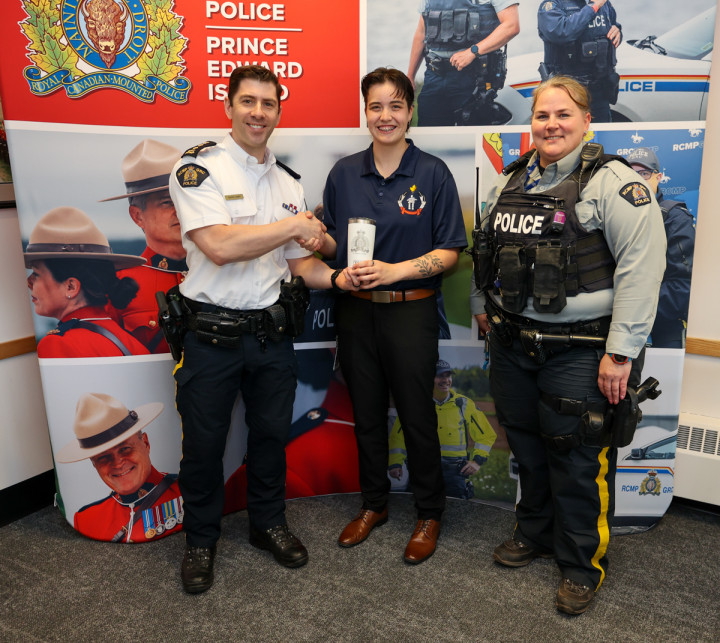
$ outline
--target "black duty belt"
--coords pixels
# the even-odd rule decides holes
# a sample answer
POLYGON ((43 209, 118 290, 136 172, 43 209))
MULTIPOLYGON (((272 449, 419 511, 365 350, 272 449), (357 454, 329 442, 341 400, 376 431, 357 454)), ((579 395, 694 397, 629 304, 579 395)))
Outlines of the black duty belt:
POLYGON ((518 329, 531 328, 547 334, 564 333, 591 335, 601 337, 606 337, 609 331, 612 316, 606 316, 590 320, 586 320, 575 322, 560 323, 544 322, 513 313, 508 312, 498 306, 493 301, 488 298, 488 305, 509 325, 518 329))
POLYGON ((187 315, 185 321, 189 330, 197 332, 215 333, 227 337, 237 337, 244 334, 256 334, 264 332, 264 310, 238 310, 192 300, 185 298, 185 303, 193 315, 187 315))

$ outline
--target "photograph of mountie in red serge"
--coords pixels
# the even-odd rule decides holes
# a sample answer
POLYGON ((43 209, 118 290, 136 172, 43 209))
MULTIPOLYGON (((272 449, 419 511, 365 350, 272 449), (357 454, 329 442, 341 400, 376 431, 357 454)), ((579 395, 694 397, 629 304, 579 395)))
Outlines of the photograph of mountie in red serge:
MULTIPOLYGON (((352 407, 346 385, 334 379, 329 382, 324 403, 319 407, 310 409, 293 423, 289 442, 286 448, 287 473, 286 478, 286 499, 338 493, 359 492, 359 473, 352 407)), ((225 483, 225 495, 224 514, 246 508, 247 485, 246 467, 242 464, 225 483)))
POLYGON ((113 542, 145 542, 179 531, 183 521, 183 505, 177 481, 177 475, 157 472, 150 460, 150 443, 144 428, 162 413, 163 403, 152 403, 139 406, 134 410, 129 410, 120 402, 109 395, 100 393, 86 393, 81 396, 77 404, 74 430, 77 439, 63 447, 54 457, 57 463, 69 463, 89 459, 102 480, 111 490, 110 495, 79 509, 74 516, 74 528, 84 535, 94 539, 113 542))
POLYGON ((125 308, 138 292, 138 284, 131 278, 118 279, 115 271, 145 264, 145 258, 132 255, 113 254, 107 239, 84 211, 71 207, 59 207, 50 211, 40 219, 31 233, 24 257, 26 267, 32 271, 26 280, 37 315, 59 319, 58 326, 39 341, 37 352, 40 358, 74 358, 142 355, 150 353, 141 343, 109 317, 104 308, 110 301, 116 308, 125 308))

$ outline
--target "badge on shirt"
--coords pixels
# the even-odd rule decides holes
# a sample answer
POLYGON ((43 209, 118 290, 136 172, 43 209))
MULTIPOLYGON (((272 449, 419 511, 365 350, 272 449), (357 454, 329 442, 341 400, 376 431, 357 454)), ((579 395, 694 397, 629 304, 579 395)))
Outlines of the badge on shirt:
POLYGON ((402 194, 398 200, 398 205, 403 215, 408 215, 419 216, 426 204, 426 198, 417 188, 414 184, 409 190, 402 194))
POLYGON ((548 1, 543 4, 541 8, 542 11, 547 11, 545 12, 552 10, 554 7, 555 3, 551 1, 548 1))
POLYGON ((647 187, 640 183, 636 182, 632 182, 622 187, 619 192, 619 195, 632 205, 637 207, 651 203, 651 196, 648 191, 647 187))
POLYGON ((297 214, 298 212, 298 208, 295 204, 282 203, 282 207, 287 210, 291 212, 293 214, 297 214))
POLYGON ((224 195, 224 199, 227 201, 237 200, 241 200, 245 198, 243 194, 226 194, 228 195, 224 195))
POLYGON ((184 188, 193 187, 199 187, 202 183, 209 175, 208 169, 192 163, 181 166, 176 172, 176 175, 180 186, 184 188))

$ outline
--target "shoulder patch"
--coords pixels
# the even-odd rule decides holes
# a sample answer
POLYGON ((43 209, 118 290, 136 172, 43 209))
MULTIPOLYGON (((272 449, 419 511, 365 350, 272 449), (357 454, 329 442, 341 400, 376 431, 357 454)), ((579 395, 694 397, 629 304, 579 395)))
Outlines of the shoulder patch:
POLYGON ((551 0, 547 0, 549 1, 543 3, 541 6, 540 11, 548 11, 552 10, 555 6, 555 2, 551 0))
POLYGON ((638 182, 633 182, 627 184, 620 189, 619 194, 620 196, 633 206, 637 207, 651 203, 651 196, 646 186, 638 182))
POLYGON ((296 180, 300 180, 301 177, 302 176, 293 170, 288 166, 276 159, 276 164, 283 169, 292 177, 296 180))
POLYGON ((176 176, 179 183, 182 188, 199 187, 202 183, 209 175, 209 171, 205 168, 195 164, 191 163, 181 166, 176 172, 176 176))
POLYGON ((213 141, 207 141, 200 144, 194 146, 190 148, 183 152, 182 156, 190 156, 196 158, 199 152, 204 149, 210 147, 217 145, 217 143, 213 141))

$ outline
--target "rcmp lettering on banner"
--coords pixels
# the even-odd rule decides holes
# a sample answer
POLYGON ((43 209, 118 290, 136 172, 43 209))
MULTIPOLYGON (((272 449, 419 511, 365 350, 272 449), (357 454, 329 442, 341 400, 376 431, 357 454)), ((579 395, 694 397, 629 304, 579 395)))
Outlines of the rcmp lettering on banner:
POLYGON ((182 188, 195 187, 199 187, 202 183, 209 175, 208 170, 198 165, 190 163, 182 166, 176 171, 176 175, 182 188))
POLYGON ((651 203, 651 197, 646 186, 638 182, 634 182, 626 185, 621 188, 619 194, 623 198, 633 206, 637 207, 651 203))
POLYGON ((418 191, 416 186, 414 184, 408 192, 403 193, 398 200, 398 205, 400 208, 402 214, 407 215, 419 216, 426 205, 426 198, 422 193, 418 191))

